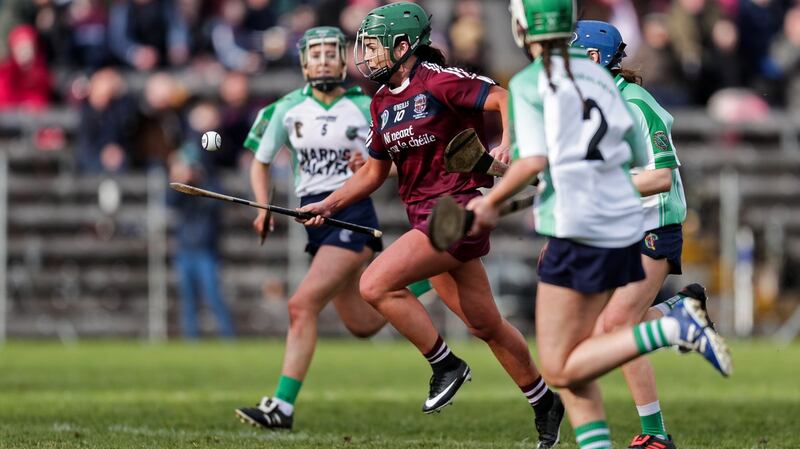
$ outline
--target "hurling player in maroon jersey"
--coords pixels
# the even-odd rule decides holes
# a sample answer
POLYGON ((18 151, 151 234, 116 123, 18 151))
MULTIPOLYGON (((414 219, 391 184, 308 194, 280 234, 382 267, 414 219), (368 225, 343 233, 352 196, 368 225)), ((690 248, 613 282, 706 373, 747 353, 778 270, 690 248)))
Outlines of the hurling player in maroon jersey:
POLYGON ((318 227, 325 217, 369 195, 384 183, 393 161, 398 169, 399 191, 412 227, 373 261, 361 277, 361 296, 371 304, 426 356, 433 369, 428 397, 422 408, 425 413, 437 411, 451 402, 457 390, 471 376, 468 365, 452 353, 440 336, 423 306, 404 286, 427 277, 447 306, 463 320, 472 334, 486 341, 498 360, 534 407, 540 447, 548 448, 556 443, 563 410, 560 400, 545 384, 533 362, 522 334, 501 316, 494 302, 488 279, 480 258, 489 251, 489 233, 465 237, 444 252, 436 252, 426 236, 427 219, 438 198, 451 194, 461 205, 480 195, 478 187, 492 187, 493 179, 487 175, 448 173, 443 166, 445 145, 464 128, 474 128, 484 141, 482 117, 484 111, 501 112, 503 124, 503 141, 491 154, 504 162, 508 162, 510 141, 507 116, 507 92, 489 79, 457 68, 446 67, 441 52, 430 46, 430 18, 420 6, 410 3, 395 3, 372 10, 362 23, 356 42, 356 64, 364 75, 382 84, 371 102, 372 127, 367 141, 370 157, 364 166, 340 188, 321 202, 307 205, 299 210, 317 215, 304 223, 318 227))

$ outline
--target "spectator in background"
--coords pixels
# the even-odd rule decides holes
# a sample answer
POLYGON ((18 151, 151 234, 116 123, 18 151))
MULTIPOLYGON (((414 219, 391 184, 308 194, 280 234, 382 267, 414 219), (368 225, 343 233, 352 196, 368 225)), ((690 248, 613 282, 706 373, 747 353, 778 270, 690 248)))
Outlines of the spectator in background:
POLYGON ((800 3, 788 11, 783 21, 783 31, 772 44, 770 50, 771 60, 784 84, 784 98, 786 106, 795 114, 800 113, 800 3))
POLYGON ((460 0, 456 3, 453 18, 448 30, 448 40, 453 64, 463 68, 469 72, 486 73, 484 53, 485 48, 484 44, 485 30, 481 3, 477 0, 460 0))
POLYGON ((739 4, 738 15, 736 19, 736 25, 740 31, 739 59, 749 62, 742 65, 742 75, 744 80, 751 85, 767 78, 773 77, 772 68, 769 63, 769 46, 775 35, 780 31, 785 11, 782 0, 741 0, 739 4))
POLYGON ((662 104, 666 107, 675 106, 685 106, 689 103, 690 99, 686 92, 686 84, 682 74, 681 65, 674 51, 668 29, 666 16, 662 14, 651 14, 643 18, 643 34, 644 40, 638 51, 631 59, 630 66, 639 70, 643 79, 643 86, 662 104))
POLYGON ((108 19, 105 4, 99 0, 72 0, 68 10, 67 22, 69 23, 71 51, 71 63, 80 68, 90 72, 106 65, 109 61, 110 55, 107 42, 108 38, 108 19))
POLYGON ((257 72, 262 65, 262 59, 259 52, 258 38, 254 32, 245 25, 247 10, 244 0, 224 0, 221 9, 221 17, 213 24, 211 39, 216 56, 222 64, 227 69, 249 74, 257 72))
POLYGON ((298 42, 305 32, 307 30, 316 26, 317 22, 317 14, 314 8, 309 5, 300 5, 288 14, 286 18, 288 35, 286 50, 292 49, 289 51, 284 51, 284 55, 279 60, 273 57, 273 64, 298 66, 300 63, 298 54, 294 51, 298 42))
POLYGON ((738 84, 740 69, 735 53, 738 41, 738 34, 734 24, 723 17, 718 4, 713 0, 677 0, 670 9, 668 15, 668 29, 684 73, 692 89, 692 101, 697 104, 704 104, 712 93, 719 88, 738 84))
MULTIPOLYGON (((219 331, 222 336, 232 338, 235 333, 230 315, 222 297, 218 269, 219 264, 218 245, 220 230, 220 202, 212 199, 191 197, 169 190, 168 202, 178 214, 175 266, 179 279, 181 329, 185 339, 196 339, 199 335, 197 308, 201 296, 216 317, 219 331)), ((188 116, 189 129, 179 151, 170 156, 170 181, 185 183, 216 191, 220 190, 218 182, 214 175, 214 167, 204 157, 204 152, 199 146, 201 135, 205 130, 216 129, 219 125, 219 117, 215 104, 202 102, 192 108, 188 116)))
POLYGON ((36 29, 29 25, 18 25, 8 36, 8 41, 10 53, 9 57, 0 64, 0 108, 23 108, 35 110, 45 109, 50 103, 51 89, 51 76, 43 53, 39 45, 36 29))
POLYGON ((245 75, 235 72, 230 72, 225 77, 220 85, 219 94, 223 104, 221 108, 220 133, 225 151, 218 151, 213 154, 216 167, 236 168, 243 154, 248 154, 252 152, 243 152, 242 147, 254 119, 253 108, 249 101, 249 80, 245 75))
POLYGON ((117 173, 131 166, 132 141, 136 128, 135 103, 126 94, 126 85, 119 73, 114 68, 106 68, 98 71, 90 79, 87 97, 81 106, 80 119, 76 139, 76 160, 79 171, 91 173, 117 173))
POLYGON ((211 15, 211 8, 207 6, 208 2, 201 0, 174 0, 176 5, 176 12, 179 18, 178 22, 183 24, 186 28, 187 38, 186 45, 190 59, 194 60, 198 58, 205 58, 213 54, 210 38, 210 32, 205 19, 211 15))
MULTIPOLYGON (((327 26, 342 27, 343 23, 340 19, 340 15, 347 9, 349 4, 356 3, 349 0, 319 0, 316 7, 319 17, 317 26, 327 26)), ((343 30, 346 35, 351 35, 353 30, 343 30)), ((364 15, 359 15, 352 20, 358 20, 364 17, 364 15)), ((356 24, 356 29, 359 27, 356 24)), ((368 7, 367 12, 370 11, 368 7)))
POLYGON ((14 28, 22 24, 35 25, 37 16, 40 9, 44 5, 49 4, 49 0, 0 0, 0 60, 5 60, 9 55, 9 50, 7 44, 6 38, 14 28))
POLYGON ((189 54, 189 37, 187 25, 183 20, 173 2, 165 0, 124 0, 112 6, 110 14, 110 46, 115 56, 120 60, 139 70, 151 70, 158 67, 182 65, 187 62, 189 54))
POLYGON ((247 12, 244 25, 249 29, 262 32, 276 25, 277 20, 271 4, 271 0, 246 0, 247 12))
POLYGON ((167 160, 167 156, 177 149, 182 141, 182 121, 179 111, 184 104, 188 95, 184 86, 171 75, 164 73, 157 73, 149 76, 144 89, 143 102, 140 106, 140 119, 135 138, 135 155, 138 164, 149 166, 163 166, 167 160))
POLYGON ((578 0, 579 18, 604 21, 613 24, 626 38, 626 48, 627 54, 631 55, 636 53, 642 41, 641 29, 636 6, 646 6, 647 12, 654 11, 664 11, 672 0, 650 0, 643 2, 636 0, 578 0))

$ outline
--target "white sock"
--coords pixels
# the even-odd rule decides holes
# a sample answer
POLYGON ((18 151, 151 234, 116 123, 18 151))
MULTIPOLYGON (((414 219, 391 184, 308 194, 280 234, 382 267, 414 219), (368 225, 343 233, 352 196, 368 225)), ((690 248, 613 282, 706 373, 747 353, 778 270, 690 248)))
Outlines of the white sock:
POLYGON ((663 333, 669 343, 674 345, 679 343, 680 335, 680 326, 677 320, 672 317, 666 316, 659 319, 663 333))
POLYGON ((660 403, 657 399, 656 401, 640 406, 638 405, 636 406, 639 416, 647 416, 652 415, 662 410, 660 408, 660 403))
POLYGON ((271 398, 273 402, 277 403, 279 410, 283 413, 288 416, 290 416, 293 414, 294 406, 291 404, 279 398, 271 398))

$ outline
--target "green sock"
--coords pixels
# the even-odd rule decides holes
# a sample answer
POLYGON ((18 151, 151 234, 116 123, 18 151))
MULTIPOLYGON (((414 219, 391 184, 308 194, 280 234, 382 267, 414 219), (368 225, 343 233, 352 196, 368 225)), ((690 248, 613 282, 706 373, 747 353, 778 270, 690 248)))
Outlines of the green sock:
POLYGON ((302 381, 294 379, 290 377, 282 375, 279 380, 278 386, 275 397, 293 405, 295 402, 302 385, 302 381))
POLYGON ((668 435, 664 423, 659 401, 657 401, 641 406, 637 405, 637 409, 640 419, 643 434, 657 436, 663 439, 667 439, 668 435))
POLYGON ((423 279, 425 280, 418 281, 411 284, 407 287, 415 297, 419 297, 432 289, 432 285, 428 279, 423 279))
POLYGON ((607 423, 603 420, 599 420, 581 425, 575 428, 576 439, 580 449, 612 449, 610 434, 607 423))
POLYGON ((633 331, 635 340, 639 354, 645 354, 666 346, 670 345, 667 335, 668 327, 670 331, 677 325, 674 318, 668 317, 658 319, 638 324, 633 327, 633 331))

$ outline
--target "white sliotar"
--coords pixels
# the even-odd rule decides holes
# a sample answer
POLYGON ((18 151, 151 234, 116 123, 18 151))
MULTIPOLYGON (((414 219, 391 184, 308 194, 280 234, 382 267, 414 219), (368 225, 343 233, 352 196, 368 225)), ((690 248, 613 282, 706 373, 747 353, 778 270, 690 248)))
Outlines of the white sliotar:
POLYGON ((201 142, 202 148, 208 151, 215 151, 221 149, 221 136, 217 132, 213 131, 208 131, 203 134, 201 142))

